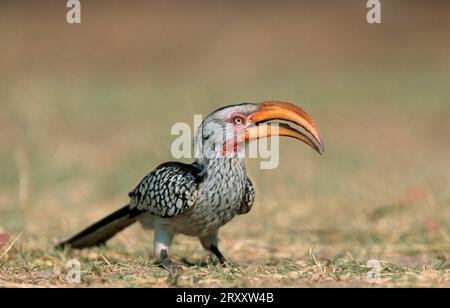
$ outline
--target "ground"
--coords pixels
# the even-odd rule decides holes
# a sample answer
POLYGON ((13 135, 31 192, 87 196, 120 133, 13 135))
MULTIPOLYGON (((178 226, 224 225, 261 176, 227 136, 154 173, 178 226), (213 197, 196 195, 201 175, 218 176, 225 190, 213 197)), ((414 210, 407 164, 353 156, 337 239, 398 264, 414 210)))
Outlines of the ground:
POLYGON ((0 11, 0 19, 9 27, 0 27, 0 34, 9 44, 2 46, 0 95, 0 287, 81 287, 158 287, 175 286, 198 287, 395 287, 450 287, 450 121, 450 73, 447 4, 433 10, 416 5, 407 8, 386 3, 382 24, 375 28, 364 23, 365 6, 342 5, 330 10, 322 4, 274 9, 264 4, 257 6, 215 5, 177 9, 162 4, 155 7, 143 3, 135 7, 84 5, 88 12, 79 28, 63 25, 65 7, 42 8, 6 5, 0 11), (294 140, 282 140, 279 168, 261 171, 258 159, 248 160, 248 172, 258 191, 253 211, 237 218, 221 229, 221 250, 234 264, 224 268, 211 261, 196 239, 180 236, 176 238, 171 252, 175 261, 183 265, 185 260, 197 264, 170 274, 154 265, 151 231, 144 231, 136 225, 120 234, 105 247, 82 251, 56 251, 53 245, 129 202, 126 195, 156 164, 173 159, 170 152, 172 125, 177 122, 193 123, 193 114, 206 114, 223 105, 244 101, 259 101, 269 99, 289 100, 305 108, 315 119, 325 140, 326 152, 322 157, 294 140), (68 260, 80 260, 82 284, 67 284, 68 260), (380 260, 380 280, 376 280, 376 267, 369 260, 380 260))

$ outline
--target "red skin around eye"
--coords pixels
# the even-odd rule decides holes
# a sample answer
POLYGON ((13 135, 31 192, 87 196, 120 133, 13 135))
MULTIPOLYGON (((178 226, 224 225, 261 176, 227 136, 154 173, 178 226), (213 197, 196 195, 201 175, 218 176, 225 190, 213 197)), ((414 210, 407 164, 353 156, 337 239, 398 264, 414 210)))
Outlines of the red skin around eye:
MULTIPOLYGON (((238 126, 235 126, 233 130, 237 131, 245 127, 247 121, 247 117, 245 115, 238 112, 234 112, 236 113, 232 113, 228 118, 226 122, 234 124, 234 120, 237 116, 243 119, 243 124, 238 126)), ((237 138, 236 138, 232 141, 227 141, 223 144, 222 153, 224 157, 227 153, 227 149, 229 153, 230 151, 235 152, 238 150, 238 145, 237 138)))
POLYGON ((227 122, 230 123, 234 123, 234 119, 237 117, 239 117, 243 119, 243 122, 242 126, 244 126, 247 120, 247 117, 245 115, 238 112, 234 112, 236 113, 233 113, 228 117, 227 122))

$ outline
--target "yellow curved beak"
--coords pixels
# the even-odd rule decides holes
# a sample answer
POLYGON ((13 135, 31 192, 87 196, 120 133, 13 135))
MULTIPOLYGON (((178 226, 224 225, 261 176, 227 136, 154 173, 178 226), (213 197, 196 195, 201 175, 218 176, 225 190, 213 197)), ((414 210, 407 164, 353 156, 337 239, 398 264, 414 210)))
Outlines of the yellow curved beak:
POLYGON ((261 107, 255 112, 249 116, 250 124, 243 132, 243 139, 247 141, 273 136, 282 136, 291 137, 299 140, 310 146, 320 154, 324 153, 324 144, 319 131, 316 125, 312 119, 304 110, 293 104, 287 102, 275 101, 266 101, 258 104, 261 107), (307 132, 303 132, 285 123, 275 122, 279 120, 295 124, 303 128, 307 132))

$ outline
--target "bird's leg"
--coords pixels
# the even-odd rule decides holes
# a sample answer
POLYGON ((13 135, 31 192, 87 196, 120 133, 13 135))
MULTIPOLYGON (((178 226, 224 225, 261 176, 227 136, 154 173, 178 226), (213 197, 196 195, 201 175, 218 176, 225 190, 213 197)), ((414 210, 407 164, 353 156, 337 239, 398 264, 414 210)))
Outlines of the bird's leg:
POLYGON ((173 234, 168 230, 164 224, 155 224, 154 237, 154 254, 157 259, 157 263, 162 267, 168 270, 176 269, 176 264, 171 261, 169 257, 169 247, 171 243, 173 238, 173 234))
POLYGON ((204 237, 199 238, 204 249, 211 252, 217 257, 219 261, 222 265, 228 262, 227 261, 227 260, 223 255, 218 248, 218 232, 216 231, 204 237))
POLYGON ((217 246, 213 245, 211 245, 210 250, 218 259, 219 261, 222 265, 226 263, 227 261, 226 259, 220 251, 217 246))

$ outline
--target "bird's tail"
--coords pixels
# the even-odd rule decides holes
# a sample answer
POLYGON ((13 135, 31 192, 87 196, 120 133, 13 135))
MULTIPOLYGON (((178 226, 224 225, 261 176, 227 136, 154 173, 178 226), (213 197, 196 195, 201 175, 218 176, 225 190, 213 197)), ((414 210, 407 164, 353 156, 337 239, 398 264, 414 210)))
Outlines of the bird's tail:
POLYGON ((109 239, 122 230, 137 221, 137 217, 141 212, 136 209, 138 208, 130 209, 128 205, 124 207, 106 217, 82 231, 68 240, 57 245, 56 249, 62 249, 67 246, 75 249, 79 249, 102 245, 109 239))

